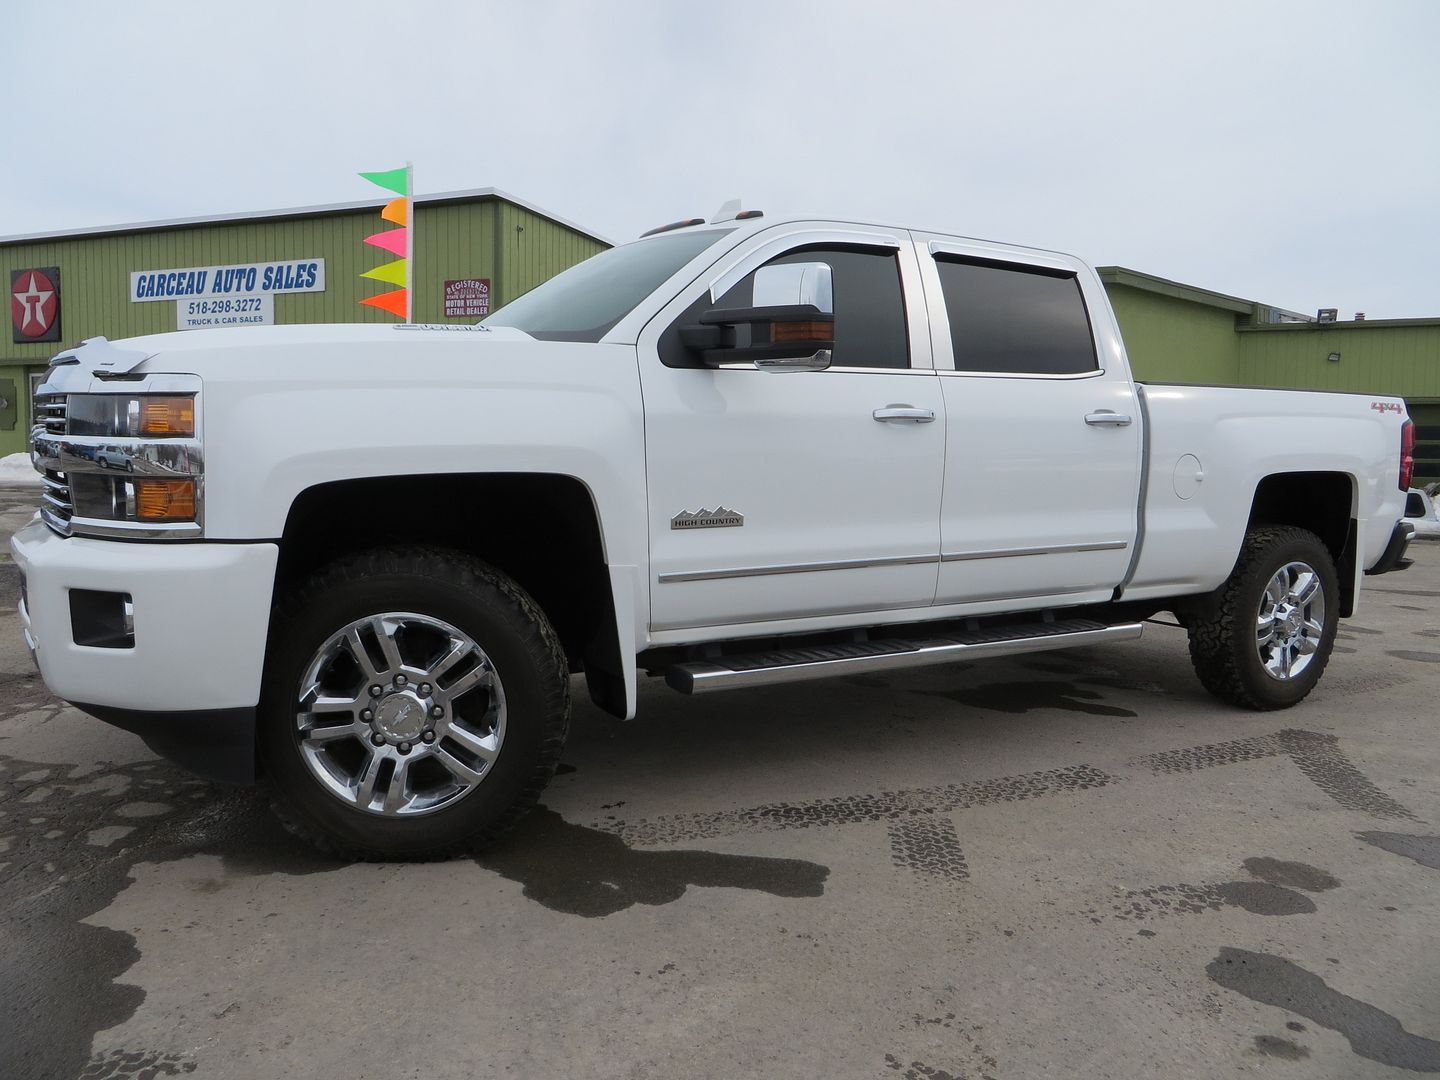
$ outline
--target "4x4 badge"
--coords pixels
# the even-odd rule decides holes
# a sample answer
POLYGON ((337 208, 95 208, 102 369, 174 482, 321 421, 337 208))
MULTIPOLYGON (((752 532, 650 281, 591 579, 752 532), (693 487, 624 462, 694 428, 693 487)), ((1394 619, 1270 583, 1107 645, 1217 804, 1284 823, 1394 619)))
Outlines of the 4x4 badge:
POLYGON ((671 530, 703 528, 740 527, 744 525, 744 515, 729 509, 722 505, 713 510, 701 509, 695 512, 684 510, 671 518, 671 530))

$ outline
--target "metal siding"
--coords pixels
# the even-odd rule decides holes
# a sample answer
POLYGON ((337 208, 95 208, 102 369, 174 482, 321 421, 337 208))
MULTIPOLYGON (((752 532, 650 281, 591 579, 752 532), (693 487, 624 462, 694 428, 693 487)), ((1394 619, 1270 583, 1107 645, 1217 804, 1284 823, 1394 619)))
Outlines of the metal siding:
POLYGON ((503 253, 504 281, 500 303, 512 301, 566 268, 605 250, 606 245, 556 222, 509 203, 502 203, 500 215, 500 246, 503 253))
POLYGON ((1236 314, 1218 308, 1116 284, 1105 286, 1120 326, 1130 364, 1137 380, 1199 382, 1232 384, 1240 381, 1240 355, 1235 330, 1236 314))
POLYGON ((1420 485, 1440 479, 1440 403, 1411 404, 1409 408, 1410 415, 1416 426, 1415 471, 1415 482, 1420 485))
POLYGON ((1237 335, 1240 344, 1242 382, 1253 385, 1339 390, 1422 398, 1440 398, 1440 320, 1416 325, 1386 326, 1383 322, 1246 328, 1237 335), (1341 353, 1338 363, 1326 359, 1331 352, 1341 353))

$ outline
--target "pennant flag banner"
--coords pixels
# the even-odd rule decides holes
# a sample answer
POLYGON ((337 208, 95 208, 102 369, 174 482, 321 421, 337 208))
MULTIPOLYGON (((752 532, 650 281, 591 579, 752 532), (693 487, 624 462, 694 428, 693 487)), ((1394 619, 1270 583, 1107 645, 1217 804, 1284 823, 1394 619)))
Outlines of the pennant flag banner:
POLYGON ((408 200, 404 197, 399 197, 388 203, 381 213, 382 219, 405 227, 408 223, 408 200))
POLYGON ((364 242, 399 257, 395 260, 363 272, 362 277, 398 286, 396 290, 362 299, 359 303, 386 311, 410 323, 412 316, 412 297, 411 264, 413 260, 413 245, 410 227, 413 193, 413 167, 408 163, 402 168, 373 172, 360 172, 360 177, 397 194, 381 211, 381 219, 401 227, 367 236, 364 242))
POLYGON ((372 235, 365 238, 365 243, 373 245, 403 258, 406 253, 408 234, 408 228, 400 228, 372 235))
POLYGON ((394 291, 366 298, 358 301, 363 305, 379 308, 408 321, 407 310, 407 290, 399 289, 394 291))
POLYGON ((407 260, 400 259, 371 269, 363 273, 362 277, 384 282, 404 288, 406 286, 407 260))

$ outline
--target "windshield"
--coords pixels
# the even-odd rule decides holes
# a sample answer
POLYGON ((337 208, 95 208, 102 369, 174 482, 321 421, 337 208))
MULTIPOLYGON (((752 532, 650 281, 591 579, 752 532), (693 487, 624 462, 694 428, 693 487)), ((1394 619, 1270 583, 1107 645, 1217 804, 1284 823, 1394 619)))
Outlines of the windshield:
POLYGON ((483 321, 484 325, 513 327, 544 340, 596 342, 661 284, 703 250, 733 230, 724 229, 663 235, 610 249, 568 269, 510 303, 483 321))

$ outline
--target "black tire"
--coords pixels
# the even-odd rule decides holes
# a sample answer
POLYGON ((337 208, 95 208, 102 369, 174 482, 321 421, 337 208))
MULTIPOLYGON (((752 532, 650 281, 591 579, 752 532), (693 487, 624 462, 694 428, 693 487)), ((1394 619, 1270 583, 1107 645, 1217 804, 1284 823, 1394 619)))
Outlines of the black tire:
POLYGON ((1316 534, 1297 527, 1267 526, 1249 530, 1233 573, 1215 594, 1188 608, 1186 622, 1192 664, 1201 683, 1216 698, 1252 710, 1273 710, 1291 707, 1305 698, 1319 681, 1331 655, 1338 626, 1340 599, 1337 574, 1331 554, 1316 534), (1280 569, 1293 562, 1304 562, 1316 571, 1323 593, 1325 616, 1318 644, 1307 666, 1292 678, 1281 680, 1267 673, 1256 646, 1256 625, 1265 588, 1280 569))
POLYGON ((570 708, 568 668, 559 640, 539 606, 512 579, 477 559, 448 549, 379 549, 341 559, 321 570, 276 604, 257 724, 258 751, 276 814, 288 830, 334 856, 356 860, 432 861, 476 851, 502 836, 533 805, 555 771, 568 731, 570 708), (382 817, 346 803, 325 789, 302 758, 295 705, 301 675, 321 644, 352 621, 389 611, 403 611, 441 619, 470 636, 489 657, 503 686, 507 717, 503 744, 481 783, 451 805, 417 817, 382 817))

